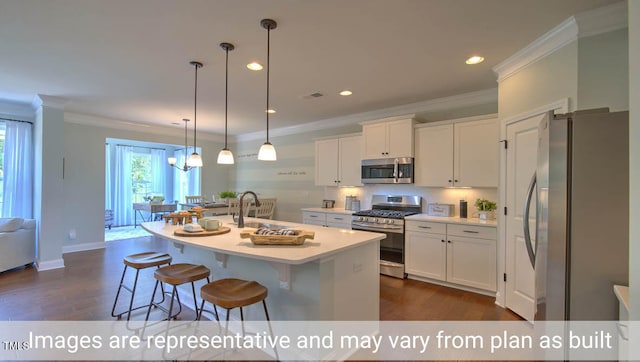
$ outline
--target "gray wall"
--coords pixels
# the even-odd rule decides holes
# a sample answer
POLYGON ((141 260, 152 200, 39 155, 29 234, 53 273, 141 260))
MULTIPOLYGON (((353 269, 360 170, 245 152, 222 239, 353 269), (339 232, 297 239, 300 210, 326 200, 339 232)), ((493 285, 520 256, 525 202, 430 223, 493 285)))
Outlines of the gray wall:
MULTIPOLYGON (((640 1, 629 1, 629 37, 630 93, 629 97, 630 109, 630 223, 630 283, 631 303, 630 320, 640 320, 640 262, 640 207, 640 1)), ((640 331, 635 329, 635 340, 639 340, 640 331)), ((635 343, 636 352, 640 347, 635 343)))
POLYGON ((613 111, 628 110, 629 106, 628 88, 629 84, 628 32, 626 28, 590 37, 580 38, 578 42, 578 100, 577 109, 586 109, 608 107, 613 111))
POLYGON ((575 110, 578 94, 577 90, 578 76, 578 42, 573 42, 545 58, 528 66, 524 69, 500 82, 498 101, 500 119, 507 119, 516 115, 559 100, 565 98, 569 98, 569 110, 575 110))
MULTIPOLYGON (((65 176, 64 185, 65 201, 63 211, 63 226, 66 231, 65 246, 104 241, 105 157, 105 138, 115 138, 169 144, 180 144, 182 140, 180 129, 176 129, 175 135, 167 135, 108 128, 65 122, 64 127, 65 176), (68 232, 72 229, 76 230, 77 239, 73 240, 69 238, 68 232)), ((210 195, 228 188, 228 167, 216 164, 217 154, 222 147, 221 143, 199 139, 198 144, 202 149, 202 155, 205 166, 202 170, 202 191, 204 195, 210 195)))

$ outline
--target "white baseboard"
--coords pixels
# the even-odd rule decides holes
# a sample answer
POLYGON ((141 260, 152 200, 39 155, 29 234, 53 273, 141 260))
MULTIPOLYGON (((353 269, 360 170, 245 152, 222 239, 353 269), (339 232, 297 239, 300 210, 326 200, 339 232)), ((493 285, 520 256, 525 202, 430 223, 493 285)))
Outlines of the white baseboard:
POLYGON ((63 268, 65 267, 64 262, 65 261, 61 258, 59 259, 43 261, 38 260, 35 262, 35 266, 38 271, 43 271, 56 269, 63 268))
POLYGON ((77 252, 81 251, 85 251, 105 248, 106 244, 105 242, 93 242, 91 243, 86 243, 69 245, 63 246, 63 254, 77 252))

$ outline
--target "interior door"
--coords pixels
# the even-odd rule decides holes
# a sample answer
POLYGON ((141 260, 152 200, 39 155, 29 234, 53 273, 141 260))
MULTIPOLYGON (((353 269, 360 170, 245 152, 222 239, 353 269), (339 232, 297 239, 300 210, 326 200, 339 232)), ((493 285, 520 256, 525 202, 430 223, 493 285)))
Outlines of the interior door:
MULTIPOLYGON (((537 161, 538 125, 545 115, 541 114, 523 120, 508 124, 506 130, 508 146, 506 160, 506 205, 508 212, 505 218, 506 222, 506 270, 507 274, 505 303, 507 307, 527 320, 533 320, 535 312, 535 279, 534 270, 529 259, 525 243, 523 228, 524 205, 531 179, 536 169, 537 161)), ((536 200, 534 191, 529 216, 530 232, 535 233, 536 200)), ((535 235, 532 235, 532 242, 535 242, 535 235)))

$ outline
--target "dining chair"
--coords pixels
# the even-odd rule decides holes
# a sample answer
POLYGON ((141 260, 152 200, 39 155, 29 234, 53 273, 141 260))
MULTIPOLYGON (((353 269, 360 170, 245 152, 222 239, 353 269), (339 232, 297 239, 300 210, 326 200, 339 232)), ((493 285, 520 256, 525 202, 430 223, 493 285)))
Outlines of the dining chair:
POLYGON ((201 203, 205 201, 204 196, 185 196, 186 202, 188 204, 197 204, 201 203))
POLYGON ((260 198, 260 206, 253 205, 252 208, 254 212, 254 217, 268 219, 272 219, 274 214, 277 198, 260 198))

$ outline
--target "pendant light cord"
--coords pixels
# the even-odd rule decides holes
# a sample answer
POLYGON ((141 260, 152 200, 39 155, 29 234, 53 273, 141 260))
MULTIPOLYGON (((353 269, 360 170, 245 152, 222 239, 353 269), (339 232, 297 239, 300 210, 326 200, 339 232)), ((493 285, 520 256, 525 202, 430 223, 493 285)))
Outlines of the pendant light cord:
POLYGON ((229 47, 225 48, 226 53, 225 72, 225 144, 224 149, 228 149, 227 139, 228 121, 228 67, 229 47))
POLYGON ((187 160, 189 155, 188 152, 188 138, 187 129, 188 121, 187 119, 183 119, 183 121, 185 125, 185 152, 184 167, 182 168, 186 169, 187 167, 187 160))
POLYGON ((197 151, 196 146, 197 122, 197 94, 198 74, 198 70, 199 66, 200 65, 196 64, 194 65, 195 69, 195 76, 194 97, 194 153, 198 152, 197 151))
POLYGON ((267 107, 266 112, 267 116, 266 117, 267 128, 266 133, 266 142, 269 143, 269 112, 270 108, 269 107, 269 97, 270 81, 269 83, 270 77, 270 34, 271 26, 268 26, 267 29, 267 71, 267 80, 266 84, 267 88, 266 97, 266 103, 267 107))

